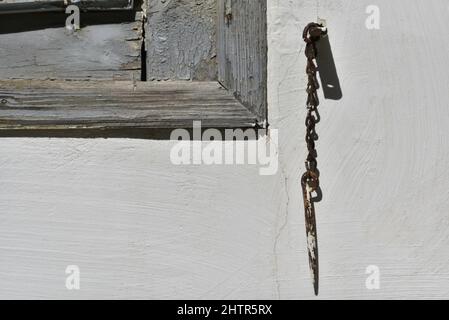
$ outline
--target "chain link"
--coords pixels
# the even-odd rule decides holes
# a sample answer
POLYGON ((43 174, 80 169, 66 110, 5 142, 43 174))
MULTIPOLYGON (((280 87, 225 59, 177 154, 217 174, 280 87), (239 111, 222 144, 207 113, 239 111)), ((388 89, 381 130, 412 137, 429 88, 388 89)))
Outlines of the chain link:
POLYGON ((316 124, 321 120, 318 111, 319 102, 318 93, 319 85, 317 79, 317 67, 314 60, 317 58, 317 52, 316 43, 326 32, 322 25, 315 23, 311 23, 304 28, 303 38, 306 43, 305 54, 307 58, 307 65, 306 70, 308 79, 307 90, 307 114, 305 123, 306 127, 306 141, 308 152, 306 163, 306 171, 302 177, 301 182, 303 191, 306 225, 307 240, 309 260, 309 265, 313 278, 315 294, 318 295, 319 279, 318 244, 315 211, 312 196, 312 192, 318 192, 319 188, 319 176, 316 147, 316 141, 318 138, 316 131, 316 124))
POLYGON ((312 191, 316 191, 319 187, 319 175, 317 157, 316 145, 315 141, 317 140, 316 125, 321 120, 318 112, 319 100, 317 91, 320 87, 317 78, 317 67, 314 61, 317 56, 316 42, 327 32, 322 30, 324 29, 322 25, 315 23, 309 23, 304 30, 303 37, 306 44, 305 54, 307 58, 307 64, 306 71, 308 79, 307 90, 307 114, 305 123, 306 127, 306 136, 305 138, 308 150, 308 154, 306 162, 306 170, 307 170, 302 179, 312 191))

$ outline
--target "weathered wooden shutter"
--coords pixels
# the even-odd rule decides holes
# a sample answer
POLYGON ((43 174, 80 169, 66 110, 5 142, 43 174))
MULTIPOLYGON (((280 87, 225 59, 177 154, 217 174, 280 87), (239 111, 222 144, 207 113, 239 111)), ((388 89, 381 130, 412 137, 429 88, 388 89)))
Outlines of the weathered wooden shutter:
MULTIPOLYGON (((194 121, 201 120, 204 127, 229 128, 257 127, 266 125, 267 93, 267 69, 266 0, 205 0, 199 1, 163 0, 144 0, 144 12, 136 7, 131 0, 100 0, 72 1, 85 11, 84 19, 99 10, 117 11, 114 20, 105 22, 91 21, 77 33, 70 32, 64 29, 64 1, 0 0, 0 10, 3 14, 0 20, 0 131, 39 129, 51 130, 80 129, 162 128, 191 127, 194 121), (58 14, 59 27, 47 27, 40 11, 51 11, 47 15, 58 14), (21 13, 28 15, 28 21, 20 21, 21 13), (37 24, 27 29, 30 21, 37 24)), ((94 16, 103 19, 108 15, 94 16)))

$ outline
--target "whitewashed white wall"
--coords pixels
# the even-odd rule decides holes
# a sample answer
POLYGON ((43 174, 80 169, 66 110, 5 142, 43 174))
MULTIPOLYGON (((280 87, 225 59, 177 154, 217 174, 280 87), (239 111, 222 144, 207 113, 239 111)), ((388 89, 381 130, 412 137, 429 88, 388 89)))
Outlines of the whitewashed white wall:
POLYGON ((449 14, 449 6, 445 0, 412 1, 386 0, 269 0, 269 114, 272 128, 279 128, 280 170, 276 176, 260 177, 256 166, 205 166, 175 167, 168 162, 171 142, 119 139, 101 140, 53 139, 0 139, 0 298, 213 298, 281 298, 286 299, 313 298, 307 259, 302 201, 299 183, 305 155, 304 135, 305 61, 300 34, 304 25, 318 16, 327 19, 333 51, 344 97, 338 101, 322 100, 318 148, 324 198, 317 206, 321 263, 321 298, 449 298, 449 167, 446 162, 449 155, 449 36, 446 24, 449 14), (65 287, 65 267, 74 264, 81 268, 81 291, 68 291, 65 287), (365 29, 366 5, 377 4, 381 10, 381 30, 365 29), (376 264, 381 270, 381 288, 372 292, 365 287, 365 268, 376 264))

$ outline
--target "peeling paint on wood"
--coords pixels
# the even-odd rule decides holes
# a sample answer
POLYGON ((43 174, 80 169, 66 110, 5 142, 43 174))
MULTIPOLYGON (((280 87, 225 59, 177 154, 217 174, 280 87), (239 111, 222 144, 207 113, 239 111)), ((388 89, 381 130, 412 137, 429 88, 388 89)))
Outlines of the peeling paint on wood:
POLYGON ((148 0, 148 21, 146 29, 147 41, 146 40, 148 54, 147 65, 148 80, 190 80, 209 81, 217 79, 216 43, 217 13, 217 0, 199 0, 195 1, 175 0, 148 0))

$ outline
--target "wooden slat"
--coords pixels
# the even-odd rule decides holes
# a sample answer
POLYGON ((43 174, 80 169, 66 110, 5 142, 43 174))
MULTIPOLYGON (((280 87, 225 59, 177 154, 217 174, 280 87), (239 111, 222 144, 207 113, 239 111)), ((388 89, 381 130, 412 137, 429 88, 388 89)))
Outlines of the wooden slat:
POLYGON ((65 0, 0 0, 0 14, 20 13, 31 12, 56 11, 63 11, 68 5, 73 4, 77 5, 81 9, 85 11, 92 10, 94 11, 99 10, 128 10, 133 8, 133 0, 83 0, 77 1, 65 0))
POLYGON ((234 93, 240 101, 259 117, 261 121, 266 120, 267 107, 267 0, 218 0, 219 5, 218 16, 218 47, 217 51, 219 63, 219 81, 227 88, 234 93))
MULTIPOLYGON (((141 75, 142 18, 140 12, 135 15, 135 22, 129 22, 101 25, 90 25, 83 28, 78 32, 69 32, 63 27, 65 16, 60 17, 62 27, 14 33, 2 33, 2 27, 9 28, 5 20, 11 16, 0 17, 0 79, 77 79, 140 80, 141 75)), ((24 25, 30 22, 25 20, 17 22, 24 25)))
POLYGON ((256 117, 235 99, 230 93, 215 82, 151 82, 105 81, 61 81, 12 80, 10 81, 0 81, 0 130, 40 129, 49 130, 83 129, 152 128, 191 128, 194 121, 202 120, 202 127, 227 128, 256 126, 256 117))

